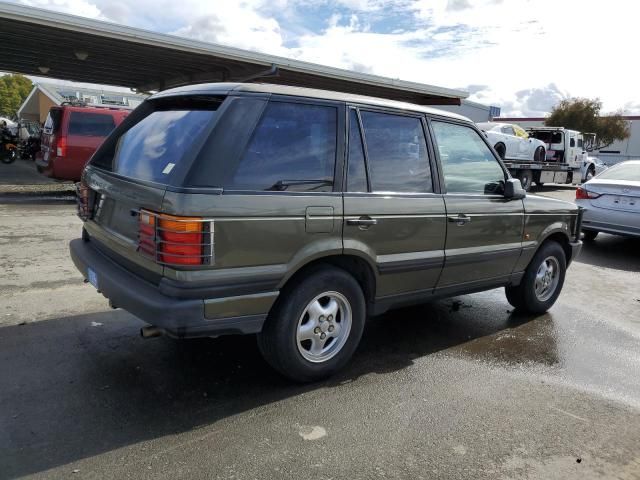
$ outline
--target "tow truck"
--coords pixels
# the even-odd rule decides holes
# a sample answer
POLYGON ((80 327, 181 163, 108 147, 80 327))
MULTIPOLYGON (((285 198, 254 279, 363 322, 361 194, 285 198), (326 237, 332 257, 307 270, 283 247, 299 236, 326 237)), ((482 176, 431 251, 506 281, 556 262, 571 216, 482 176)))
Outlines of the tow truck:
POLYGON ((589 139, 590 134, 584 134, 575 130, 566 129, 562 127, 531 127, 526 130, 530 137, 541 140, 545 145, 545 157, 543 161, 537 160, 528 161, 505 159, 504 163, 514 177, 520 179, 523 188, 528 191, 534 181, 540 187, 546 183, 567 184, 580 184, 592 178, 596 173, 596 167, 594 159, 588 156, 585 147, 585 136, 589 139))

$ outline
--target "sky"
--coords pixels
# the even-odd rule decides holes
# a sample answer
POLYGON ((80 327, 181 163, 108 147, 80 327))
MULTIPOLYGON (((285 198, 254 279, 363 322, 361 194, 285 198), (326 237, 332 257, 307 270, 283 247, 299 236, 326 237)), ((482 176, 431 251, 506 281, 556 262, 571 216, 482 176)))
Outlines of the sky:
POLYGON ((134 2, 117 0, 18 0, 23 4, 236 47, 352 70, 468 91, 470 100, 502 107, 502 116, 544 116, 561 99, 571 97, 601 98, 604 112, 623 111, 629 114, 640 114, 636 60, 640 43, 637 31, 640 20, 640 4, 632 0, 229 0, 138 0, 134 2))

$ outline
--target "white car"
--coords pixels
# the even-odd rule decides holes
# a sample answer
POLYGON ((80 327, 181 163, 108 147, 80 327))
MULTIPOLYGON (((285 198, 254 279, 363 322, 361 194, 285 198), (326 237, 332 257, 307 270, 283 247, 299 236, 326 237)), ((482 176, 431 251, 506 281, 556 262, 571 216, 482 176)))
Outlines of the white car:
POLYGON ((608 168, 609 168, 609 166, 598 158, 597 157, 587 156, 587 161, 592 161, 594 166, 595 171, 595 175, 592 175, 592 177, 587 177, 587 180, 590 180, 593 176, 598 175, 608 168))
POLYGON ((527 132, 519 126, 514 124, 491 122, 477 123, 477 125, 485 134, 491 144, 502 159, 513 160, 539 161, 541 162, 545 161, 546 151, 544 142, 534 138, 530 138, 527 132))

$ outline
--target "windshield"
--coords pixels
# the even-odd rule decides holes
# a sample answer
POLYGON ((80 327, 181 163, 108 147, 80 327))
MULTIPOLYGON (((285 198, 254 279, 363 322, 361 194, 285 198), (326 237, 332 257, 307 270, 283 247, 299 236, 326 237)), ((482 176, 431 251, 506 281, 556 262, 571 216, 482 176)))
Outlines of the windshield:
POLYGON ((640 163, 625 163, 621 164, 615 165, 601 173, 597 178, 601 179, 627 181, 640 181, 640 163))
POLYGON ((113 172, 139 180, 167 184, 176 165, 180 163, 194 144, 201 136, 205 129, 215 117, 216 111, 213 106, 209 109, 196 109, 190 110, 174 109, 155 111, 141 120, 120 137, 117 144, 113 161, 113 172))

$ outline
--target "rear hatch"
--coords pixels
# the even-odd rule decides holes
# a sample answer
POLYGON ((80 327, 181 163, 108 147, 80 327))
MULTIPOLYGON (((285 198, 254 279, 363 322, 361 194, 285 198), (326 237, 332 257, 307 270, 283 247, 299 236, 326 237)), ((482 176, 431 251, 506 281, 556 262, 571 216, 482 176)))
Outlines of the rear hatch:
MULTIPOLYGON (((157 256, 146 253, 140 248, 141 230, 141 218, 148 218, 147 213, 158 214, 162 211, 164 195, 168 188, 179 188, 182 176, 202 146, 215 119, 221 99, 214 97, 197 101, 174 100, 165 98, 147 101, 125 120, 105 142, 92 159, 83 176, 82 186, 88 207, 85 226, 87 231, 110 256, 118 256, 117 260, 130 268, 135 266, 162 275, 163 267, 157 256)), ((140 274, 144 273, 138 268, 134 268, 140 274)))
POLYGON ((68 117, 67 136, 67 156, 79 163, 86 163, 92 155, 105 139, 116 127, 116 123, 113 114, 107 110, 103 111, 84 111, 80 108, 70 110, 68 117))
POLYGON ((590 200, 591 204, 596 207, 624 212, 636 213, 640 214, 640 181, 635 182, 626 180, 592 180, 584 186, 588 192, 598 194, 599 196, 590 200))

